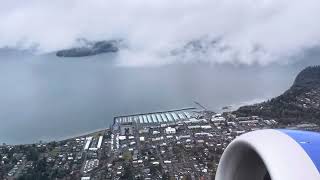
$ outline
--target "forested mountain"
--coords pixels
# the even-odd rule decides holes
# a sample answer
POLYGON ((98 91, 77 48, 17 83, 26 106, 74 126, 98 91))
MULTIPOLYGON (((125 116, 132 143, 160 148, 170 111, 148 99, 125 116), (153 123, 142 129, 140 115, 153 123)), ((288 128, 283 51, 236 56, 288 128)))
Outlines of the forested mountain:
POLYGON ((119 46, 119 41, 113 40, 109 41, 104 41, 92 42, 86 41, 84 45, 79 47, 72 48, 58 51, 56 54, 59 57, 77 57, 90 56, 105 53, 113 53, 118 51, 119 49, 118 44, 119 46))
POLYGON ((240 107, 235 113, 239 116, 257 115, 266 118, 272 118, 277 119, 284 124, 296 121, 306 121, 315 123, 320 124, 320 66, 314 66, 306 68, 299 73, 290 89, 289 89, 281 95, 265 102, 253 105, 240 107))

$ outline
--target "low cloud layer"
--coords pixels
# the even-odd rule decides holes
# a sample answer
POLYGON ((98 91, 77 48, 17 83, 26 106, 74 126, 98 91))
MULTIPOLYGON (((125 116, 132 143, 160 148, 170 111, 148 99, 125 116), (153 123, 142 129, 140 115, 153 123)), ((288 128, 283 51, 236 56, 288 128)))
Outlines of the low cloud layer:
POLYGON ((307 49, 317 47, 320 43, 320 24, 316 21, 320 14, 320 0, 314 0, 303 1, 299 0, 198 0, 181 1, 175 0, 121 0, 92 0, 88 1, 82 0, 57 0, 53 1, 45 0, 31 0, 24 2, 17 0, 6 0, 0 3, 0 47, 12 47, 25 48, 36 47, 40 53, 50 52, 73 46, 78 38, 85 38, 91 40, 123 39, 127 46, 119 53, 118 60, 119 65, 158 65, 178 62, 185 63, 203 61, 212 63, 267 64, 274 62, 285 63, 292 57, 302 53, 307 49))

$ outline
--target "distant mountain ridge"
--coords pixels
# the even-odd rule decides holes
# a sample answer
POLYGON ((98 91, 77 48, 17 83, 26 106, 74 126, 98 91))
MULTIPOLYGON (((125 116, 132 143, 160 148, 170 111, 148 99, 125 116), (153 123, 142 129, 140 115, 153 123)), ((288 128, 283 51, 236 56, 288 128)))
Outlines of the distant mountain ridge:
POLYGON ((289 89, 281 95, 265 102, 253 105, 240 107, 237 111, 233 112, 239 116, 257 115, 266 118, 270 118, 277 119, 281 122, 285 124, 297 121, 305 121, 320 124, 320 66, 313 66, 306 68, 299 73, 290 89, 289 89))
POLYGON ((78 57, 91 56, 100 54, 105 53, 114 53, 119 51, 119 45, 120 41, 115 40, 103 41, 92 42, 84 40, 80 40, 83 42, 84 42, 82 46, 68 49, 58 51, 56 54, 59 57, 78 57))

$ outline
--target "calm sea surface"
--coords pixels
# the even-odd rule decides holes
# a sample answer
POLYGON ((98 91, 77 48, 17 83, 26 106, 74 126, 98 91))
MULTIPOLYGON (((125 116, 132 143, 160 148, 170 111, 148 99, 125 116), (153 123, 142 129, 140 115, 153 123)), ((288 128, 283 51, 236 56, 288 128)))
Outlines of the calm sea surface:
POLYGON ((56 140, 111 126, 114 116, 126 114, 146 112, 193 106, 193 101, 199 102, 208 108, 218 112, 222 106, 231 105, 237 105, 266 99, 279 95, 290 86, 295 76, 305 64, 286 65, 250 66, 195 64, 175 64, 158 67, 122 67, 115 65, 116 58, 112 55, 102 55, 84 58, 58 58, 53 55, 31 55, 27 53, 0 51, 0 143, 6 142, 12 144, 56 140))

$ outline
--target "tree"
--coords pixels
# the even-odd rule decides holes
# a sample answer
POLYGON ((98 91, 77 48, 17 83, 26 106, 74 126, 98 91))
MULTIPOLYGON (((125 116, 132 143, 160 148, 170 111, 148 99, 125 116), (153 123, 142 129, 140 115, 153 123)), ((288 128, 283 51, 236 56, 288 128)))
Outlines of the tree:
POLYGON ((165 180, 169 180, 170 178, 168 174, 169 173, 163 173, 162 175, 162 179, 165 180))
POLYGON ((27 153, 27 156, 26 157, 28 161, 37 161, 39 158, 39 152, 33 147, 31 147, 27 153))
POLYGON ((121 178, 121 179, 126 180, 133 180, 134 178, 133 170, 132 169, 131 165, 127 164, 124 168, 124 174, 121 178))
POLYGON ((132 159, 132 155, 130 151, 125 151, 123 155, 123 159, 128 162, 128 161, 132 159))

